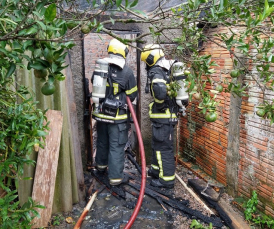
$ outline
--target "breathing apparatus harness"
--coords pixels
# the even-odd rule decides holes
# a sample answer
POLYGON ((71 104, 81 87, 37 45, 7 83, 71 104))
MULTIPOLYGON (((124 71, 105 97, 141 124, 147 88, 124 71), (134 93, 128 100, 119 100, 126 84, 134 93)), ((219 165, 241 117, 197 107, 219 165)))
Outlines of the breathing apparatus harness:
MULTIPOLYGON (((145 93, 151 93, 151 96, 153 96, 151 89, 151 84, 153 76, 153 75, 148 74, 150 73, 148 72, 154 68, 160 68, 164 79, 167 83, 170 83, 170 80, 171 68, 167 71, 165 71, 162 67, 158 65, 155 65, 151 67, 146 66, 147 72, 147 80, 145 89, 145 93)), ((170 109, 171 117, 173 112, 177 113, 178 111, 177 105, 175 100, 166 95, 166 98, 161 107, 158 106, 157 108, 162 111, 164 111, 168 108, 170 109)))
POLYGON ((102 113, 110 116, 115 117, 118 111, 118 109, 123 109, 128 110, 127 108, 127 104, 123 104, 121 100, 120 100, 115 97, 119 97, 120 92, 115 95, 113 93, 114 90, 112 77, 111 74, 112 71, 111 66, 109 66, 108 71, 107 81, 109 84, 109 90, 104 101, 103 103, 102 101, 102 113))

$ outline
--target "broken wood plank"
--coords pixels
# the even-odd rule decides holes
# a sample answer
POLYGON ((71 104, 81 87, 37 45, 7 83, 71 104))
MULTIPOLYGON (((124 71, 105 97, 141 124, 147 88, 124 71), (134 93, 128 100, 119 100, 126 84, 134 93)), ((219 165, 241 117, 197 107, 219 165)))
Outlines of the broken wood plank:
MULTIPOLYGON (((179 201, 173 198, 169 198, 160 194, 157 192, 150 189, 150 185, 146 185, 145 192, 145 194, 150 196, 156 199, 156 201, 159 197, 161 201, 168 205, 185 213, 190 216, 194 217, 201 220, 206 223, 210 224, 211 222, 214 227, 222 228, 223 224, 220 219, 214 216, 209 217, 205 215, 201 212, 190 208, 183 203, 183 201, 179 201)), ((130 179, 128 185, 134 188, 139 191, 141 186, 139 182, 130 179)))
POLYGON ((97 195, 98 191, 98 189, 92 196, 89 201, 88 203, 84 209, 82 213, 74 227, 74 229, 80 229, 82 223, 90 209, 97 195))
POLYGON ((219 199, 220 193, 218 193, 210 186, 207 185, 209 184, 201 179, 188 179, 188 183, 190 187, 192 187, 195 192, 212 208, 215 209, 221 219, 224 221, 225 225, 232 229, 234 229, 234 228, 232 224, 232 220, 220 206, 218 200, 219 202, 219 199))
POLYGON ((35 174, 32 195, 32 199, 42 205, 46 207, 45 209, 37 209, 37 210, 41 217, 39 218, 36 217, 32 222, 33 224, 33 228, 47 227, 50 219, 51 218, 53 202, 55 185, 59 154, 61 135, 62 130, 63 118, 61 111, 48 110, 46 114, 50 129, 48 135, 46 136, 44 149, 40 148, 36 165, 36 169, 35 174))
POLYGON ((238 229, 249 229, 251 228, 247 223, 242 217, 240 217, 238 213, 234 211, 234 209, 222 199, 221 198, 218 202, 220 207, 225 211, 227 215, 231 218, 232 222, 233 228, 238 229))
POLYGON ((205 208, 210 214, 214 215, 213 211, 202 201, 198 195, 195 195, 197 194, 193 192, 186 184, 179 176, 176 172, 175 175, 176 177, 179 181, 190 194, 205 208))

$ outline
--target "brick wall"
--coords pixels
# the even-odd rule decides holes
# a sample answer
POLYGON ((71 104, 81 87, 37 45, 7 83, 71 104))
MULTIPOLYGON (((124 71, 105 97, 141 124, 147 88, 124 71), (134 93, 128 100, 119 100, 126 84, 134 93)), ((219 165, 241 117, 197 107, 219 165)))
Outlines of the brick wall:
MULTIPOLYGON (((213 123, 205 122, 204 117, 200 112, 201 110, 197 107, 199 102, 194 99, 187 109, 187 117, 181 118, 180 122, 181 126, 180 131, 180 152, 182 152, 184 158, 188 158, 198 165, 208 174, 221 183, 226 184, 226 154, 228 138, 228 129, 227 129, 229 114, 230 96, 228 93, 222 92, 217 97, 217 99, 220 103, 217 109, 218 115, 218 119, 213 123)), ((212 42, 208 42, 207 44, 204 44, 204 48, 201 54, 212 54, 212 61, 216 61, 219 67, 215 67, 216 72, 214 73, 213 78, 214 82, 226 86, 222 83, 226 78, 229 79, 229 73, 232 66, 232 62, 229 58, 229 52, 221 48, 216 44, 212 42)), ((207 85, 206 89, 214 89, 209 85, 207 85)))
MULTIPOLYGON (((259 204, 265 211, 268 214, 274 215, 274 195, 273 197, 274 188, 274 125, 270 125, 270 121, 259 118, 256 114, 256 108, 262 101, 262 91, 255 82, 252 77, 252 75, 246 75, 244 79, 245 83, 251 85, 248 89, 249 97, 245 97, 242 102, 242 105, 240 121, 240 149, 239 151, 241 156, 240 160, 239 175, 239 186, 238 191, 240 195, 249 196, 252 189, 257 190, 259 197, 259 204)), ((274 98, 274 92, 270 90, 265 90, 265 99, 270 103, 274 98)), ((250 63, 249 68, 254 76, 257 73, 256 67, 250 63)), ((251 49, 250 52, 255 54, 256 50, 251 49)))
MULTIPOLYGON (((199 113, 200 109, 197 108, 198 101, 193 100, 187 109, 187 116, 180 119, 180 133, 179 148, 181 157, 184 161, 188 160, 192 166, 197 165, 202 170, 215 179, 225 185, 227 185, 229 171, 236 170, 236 177, 234 181, 236 187, 236 191, 235 195, 249 198, 252 190, 257 190, 259 201, 259 206, 268 214, 274 215, 274 196, 273 198, 274 185, 274 125, 270 126, 270 121, 263 120, 256 115, 256 106, 262 102, 262 92, 250 75, 243 76, 243 83, 250 84, 247 90, 249 97, 243 97, 238 107, 233 105, 231 101, 234 97, 228 93, 223 92, 219 94, 217 98, 220 102, 217 109, 218 113, 218 118, 216 122, 212 123, 205 122, 203 115, 199 113), (238 152, 231 157, 235 160, 236 166, 227 165, 231 158, 227 156, 232 144, 235 139, 232 133, 232 125, 236 125, 239 129, 239 136, 236 136, 239 142, 238 147, 238 152), (231 112, 240 109, 238 118, 231 121, 231 112)), ((231 80, 229 73, 233 67, 233 63, 229 53, 224 49, 212 42, 207 42, 201 54, 212 54, 212 60, 216 61, 219 67, 215 67, 216 71, 213 76, 214 83, 223 84, 224 80, 231 80)), ((274 93, 266 90, 267 100, 274 99, 274 93)), ((256 68, 251 65, 249 67, 253 74, 256 74, 256 68)), ((212 35, 217 29, 219 33, 223 29, 219 27, 211 30, 212 35)), ((206 89, 212 89, 209 84, 206 89)))

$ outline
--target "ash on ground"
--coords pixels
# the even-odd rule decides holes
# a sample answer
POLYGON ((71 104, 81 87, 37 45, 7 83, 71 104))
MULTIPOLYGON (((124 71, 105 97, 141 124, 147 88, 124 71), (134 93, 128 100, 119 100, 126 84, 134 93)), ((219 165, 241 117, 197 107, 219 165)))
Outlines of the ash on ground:
MULTIPOLYGON (((118 198, 111 194, 107 188, 104 188, 98 195, 85 219, 82 224, 81 228, 100 229, 117 229, 124 228, 131 216, 137 203, 138 198, 130 193, 126 192, 125 198, 118 198)), ((177 209, 175 209, 165 204, 161 204, 149 195, 145 195, 143 201, 142 206, 136 219, 131 227, 133 229, 142 228, 185 229, 189 228, 194 218, 177 209)), ((84 209, 77 204, 73 208, 72 212, 56 214, 52 217, 50 228, 73 228, 84 209), (72 217, 72 222, 68 223, 68 218, 72 217)), ((189 203, 188 207, 194 210, 200 211, 204 215, 210 217, 210 213, 188 192, 180 182, 176 178, 174 189, 168 191, 168 195, 178 199, 187 200, 189 203)), ((94 178, 90 172, 86 172, 85 177, 86 189, 87 195, 91 195, 97 190, 101 188, 102 190, 102 185, 94 178)), ((187 180, 198 178, 189 170, 179 164, 176 168, 176 172, 183 181, 187 184, 187 180)), ((125 172, 138 176, 138 171, 134 165, 126 157, 125 168, 125 172)), ((242 216, 244 215, 230 203, 234 199, 225 193, 220 197, 232 206, 236 213, 242 216)), ((210 225, 197 219, 205 228, 210 225)), ((148 176, 147 183, 152 179, 148 176)), ((225 225, 221 228, 227 228, 225 225)))

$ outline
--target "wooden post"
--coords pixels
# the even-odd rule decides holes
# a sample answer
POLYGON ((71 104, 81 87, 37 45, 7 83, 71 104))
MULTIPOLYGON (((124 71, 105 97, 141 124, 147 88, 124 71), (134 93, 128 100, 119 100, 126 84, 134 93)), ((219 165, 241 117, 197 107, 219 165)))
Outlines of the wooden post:
POLYGON ((46 137, 44 149, 40 148, 37 161, 32 194, 32 199, 42 205, 46 207, 45 209, 36 209, 41 217, 39 218, 36 217, 32 222, 33 224, 33 228, 47 227, 52 213, 53 200, 54 196, 55 182, 57 170, 59 154, 61 135, 62 130, 63 118, 61 111, 48 110, 46 114, 50 129, 48 134, 46 137))
MULTIPOLYGON (((69 106, 69 110, 71 127, 71 133, 73 134, 72 141, 73 153, 74 151, 75 167, 78 186, 78 195, 80 203, 85 201, 85 188, 84 179, 83 168, 81 151, 80 144, 78 128, 78 122, 76 106, 75 101, 75 95, 74 91, 72 75, 71 68, 70 67, 66 68, 66 78, 67 98, 69 106)), ((67 57, 66 62, 68 64, 70 63, 67 57)))

